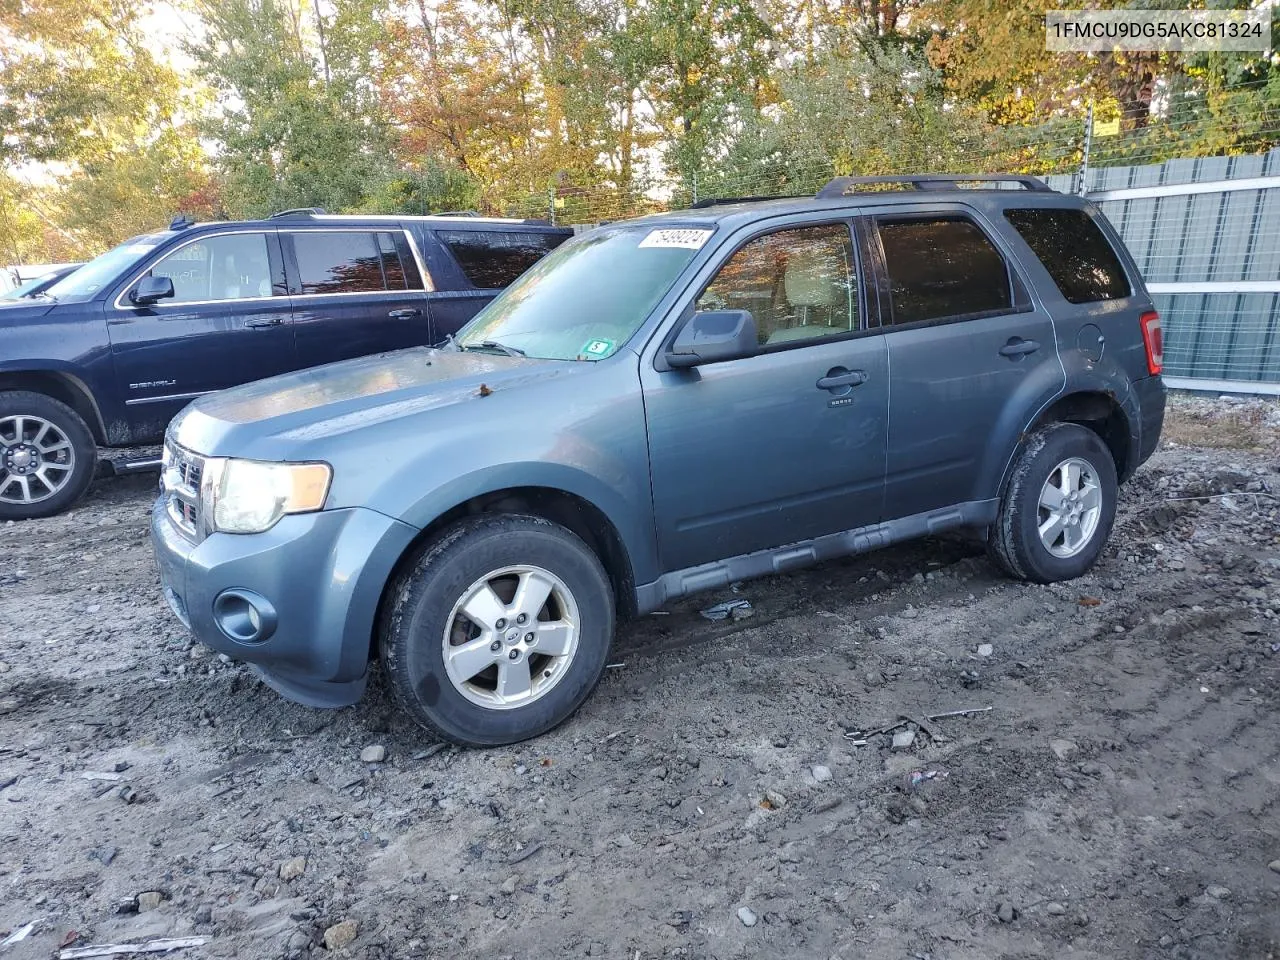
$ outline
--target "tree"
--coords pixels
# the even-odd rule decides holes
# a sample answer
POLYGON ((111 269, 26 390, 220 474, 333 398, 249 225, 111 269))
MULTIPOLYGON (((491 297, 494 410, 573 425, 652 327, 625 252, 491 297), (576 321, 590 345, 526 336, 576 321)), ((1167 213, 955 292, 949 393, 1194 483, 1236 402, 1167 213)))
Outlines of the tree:
POLYGON ((15 256, 86 258, 139 229, 150 229, 167 220, 191 193, 208 188, 204 159, 186 125, 194 104, 177 73, 153 54, 144 39, 141 23, 151 8, 140 0, 0 0, 0 125, 7 133, 0 141, 0 158, 9 172, 24 168, 42 186, 27 185, 17 194, 13 172, 7 173, 11 209, 32 205, 31 215, 7 217, 15 256))
POLYGON ((973 116, 945 102, 938 76, 918 54, 854 42, 831 43, 815 54, 813 62, 791 68, 780 78, 780 104, 744 126, 727 159, 716 175, 702 173, 701 195, 744 195, 811 192, 836 175, 869 175, 916 171, 964 169, 981 141, 982 126, 973 116))
POLYGON ((361 0, 356 8, 339 1, 334 17, 314 16, 314 30, 305 5, 291 0, 195 0, 206 29, 201 39, 187 46, 200 77, 215 92, 215 107, 205 122, 205 131, 215 145, 214 160, 222 176, 224 203, 229 214, 239 217, 261 216, 283 208, 318 206, 339 211, 359 206, 367 194, 395 172, 384 120, 378 113, 372 85, 364 86, 369 54, 359 37, 367 33, 372 8, 361 0), (341 50, 341 56, 330 58, 328 51, 341 50))

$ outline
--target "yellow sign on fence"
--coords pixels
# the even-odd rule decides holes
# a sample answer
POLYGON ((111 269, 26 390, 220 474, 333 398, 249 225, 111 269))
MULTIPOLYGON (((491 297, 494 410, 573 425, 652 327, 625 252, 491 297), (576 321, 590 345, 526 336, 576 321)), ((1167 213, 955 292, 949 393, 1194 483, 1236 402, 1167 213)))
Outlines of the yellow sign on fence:
POLYGON ((1093 127, 1093 133, 1095 137, 1117 136, 1120 132, 1120 122, 1119 117, 1111 120, 1095 120, 1093 127))

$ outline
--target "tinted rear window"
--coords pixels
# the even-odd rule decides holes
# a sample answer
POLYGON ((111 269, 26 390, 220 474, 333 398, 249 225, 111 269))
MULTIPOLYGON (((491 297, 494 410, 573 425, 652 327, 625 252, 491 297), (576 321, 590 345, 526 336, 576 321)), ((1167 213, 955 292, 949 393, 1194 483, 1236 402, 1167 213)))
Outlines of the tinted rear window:
POLYGON ((291 234, 297 263, 302 293, 307 294, 367 292, 380 292, 390 290, 422 289, 422 281, 403 235, 388 231, 299 231, 291 234))
POLYGON ((496 289, 506 287, 548 253, 558 247, 567 237, 561 234, 487 231, 437 231, 437 235, 447 246, 473 286, 483 289, 496 289))
POLYGON ((309 294, 383 291, 387 289, 383 274, 382 257, 374 233, 352 231, 330 232, 297 232, 292 235, 302 293, 309 294))
POLYGON ((1008 270, 1000 253, 976 224, 962 217, 882 221, 878 224, 890 282, 893 308, 892 323, 899 324, 991 313, 1012 310, 1012 296, 1008 270))
POLYGON ((1068 209, 1024 208, 1005 210, 1005 216, 1041 261, 1066 300, 1076 304, 1123 298, 1130 295, 1131 289, 1122 264, 1105 236, 1090 216, 1085 211, 1068 209))

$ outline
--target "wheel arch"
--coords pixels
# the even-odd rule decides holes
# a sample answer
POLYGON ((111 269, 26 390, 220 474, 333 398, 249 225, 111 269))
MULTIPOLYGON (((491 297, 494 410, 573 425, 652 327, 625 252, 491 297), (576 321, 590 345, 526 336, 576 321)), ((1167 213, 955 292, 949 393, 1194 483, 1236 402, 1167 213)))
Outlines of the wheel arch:
POLYGON ((26 391, 46 395, 67 405, 83 419, 96 443, 101 445, 106 443, 105 422, 90 390, 83 380, 68 371, 44 369, 30 370, 0 370, 0 392, 15 391, 26 391))
POLYGON ((1048 424, 1058 422, 1076 423, 1096 433, 1111 452, 1115 464, 1117 477, 1122 481, 1131 475, 1135 459, 1133 447, 1134 430, 1131 419, 1112 391, 1100 390, 1080 390, 1060 397, 1038 415, 1028 427, 1027 434, 1048 424))
POLYGON ((388 611, 392 587, 402 570, 412 562, 423 546, 459 520, 488 513, 520 514, 537 516, 562 526, 575 534, 597 555, 612 585, 616 609, 622 618, 634 617, 637 613, 636 582, 630 554, 621 533, 601 508, 585 497, 556 487, 531 485, 494 489, 468 498, 441 512, 421 529, 402 552, 384 586, 371 638, 370 659, 377 654, 377 639, 388 611))

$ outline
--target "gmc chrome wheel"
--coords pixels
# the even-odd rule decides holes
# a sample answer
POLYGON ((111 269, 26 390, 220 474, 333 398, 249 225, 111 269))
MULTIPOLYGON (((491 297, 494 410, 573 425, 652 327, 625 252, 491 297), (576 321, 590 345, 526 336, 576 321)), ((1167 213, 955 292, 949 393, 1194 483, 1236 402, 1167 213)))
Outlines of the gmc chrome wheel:
POLYGON ((67 485, 73 475, 77 463, 72 441, 61 428, 48 420, 32 415, 10 415, 0 418, 0 502, 23 505, 37 503, 54 496, 67 485))
POLYGON ((566 674, 578 649, 580 620, 577 603, 563 580, 541 567, 517 565, 500 568, 481 577, 463 592, 447 621, 443 642, 444 663, 451 683, 467 700, 485 708, 503 710, 526 706, 549 693, 566 674))

